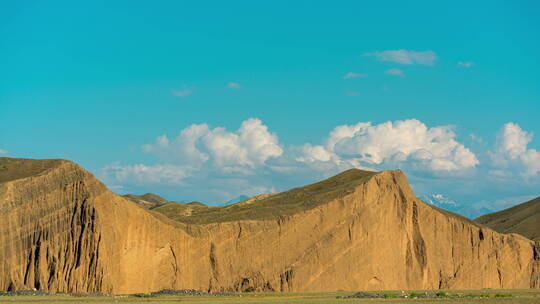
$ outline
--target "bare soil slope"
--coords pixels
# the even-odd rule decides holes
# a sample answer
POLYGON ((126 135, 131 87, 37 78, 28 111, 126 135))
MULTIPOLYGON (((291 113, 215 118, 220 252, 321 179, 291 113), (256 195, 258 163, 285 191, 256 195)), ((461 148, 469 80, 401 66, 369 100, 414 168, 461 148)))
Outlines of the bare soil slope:
POLYGON ((497 212, 484 215, 476 219, 476 221, 497 231, 503 233, 517 233, 535 241, 540 241, 540 197, 504 210, 497 212))
MULTIPOLYGON (((236 207, 212 208, 196 205, 206 210, 175 220, 159 212, 146 209, 125 198, 112 193, 89 173, 71 162, 60 160, 19 160, 0 158, 0 272, 0 290, 27 289, 35 288, 52 291, 123 293, 145 292, 166 289, 195 289, 211 291, 322 291, 376 289, 521 288, 540 287, 540 245, 519 235, 505 235, 473 224, 449 213, 443 213, 421 202, 411 191, 401 171, 385 171, 378 173, 350 170, 320 183, 238 203, 236 207)), ((174 218, 172 210, 168 215, 174 218)))

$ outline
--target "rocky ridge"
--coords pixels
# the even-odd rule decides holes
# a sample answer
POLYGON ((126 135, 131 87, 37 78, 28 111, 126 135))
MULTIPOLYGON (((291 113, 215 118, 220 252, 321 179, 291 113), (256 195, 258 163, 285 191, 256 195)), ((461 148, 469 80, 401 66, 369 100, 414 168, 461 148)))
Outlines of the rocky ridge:
POLYGON ((535 241, 540 241, 540 197, 531 200, 504 210, 484 215, 476 219, 476 221, 501 233, 517 233, 535 241))
POLYGON ((61 160, 27 160, 0 158, 0 290, 35 289, 58 292, 141 293, 169 289, 173 290, 190 289, 214 292, 261 291, 329 291, 340 290, 427 289, 540 288, 540 244, 514 234, 503 234, 424 204, 413 193, 401 171, 382 171, 357 182, 343 184, 342 180, 359 175, 358 170, 348 171, 329 179, 327 184, 342 189, 329 195, 311 195, 319 191, 316 186, 288 194, 303 195, 301 204, 291 212, 268 212, 250 219, 251 206, 245 204, 237 220, 220 213, 221 220, 203 222, 196 224, 173 220, 161 213, 143 208, 127 199, 112 193, 92 175, 72 162, 61 160), (12 173, 22 166, 30 168, 24 172, 12 173), (310 197, 318 200, 310 204, 310 197))

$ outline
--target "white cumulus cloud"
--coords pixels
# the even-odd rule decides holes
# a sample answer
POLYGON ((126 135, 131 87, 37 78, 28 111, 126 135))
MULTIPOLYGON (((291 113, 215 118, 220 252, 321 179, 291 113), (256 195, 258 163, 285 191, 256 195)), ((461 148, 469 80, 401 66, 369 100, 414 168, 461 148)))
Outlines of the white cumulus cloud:
POLYGON ((296 158, 297 161, 304 162, 313 162, 320 161, 324 162, 331 161, 335 162, 340 160, 334 153, 329 151, 321 145, 316 145, 314 146, 310 144, 306 144, 302 146, 301 152, 302 150, 302 155, 296 158))
POLYGON ((372 171, 401 168, 407 171, 440 175, 453 174, 475 167, 478 163, 476 155, 459 142, 451 127, 445 126, 429 127, 415 119, 375 124, 368 122, 335 126, 320 143, 303 143, 296 145, 282 145, 276 135, 259 119, 251 118, 242 122, 238 130, 228 130, 223 127, 211 127, 207 124, 194 124, 183 129, 174 137, 159 135, 153 142, 141 147, 144 152, 157 158, 155 164, 113 164, 102 169, 99 175, 109 184, 122 185, 131 190, 130 185, 154 185, 164 187, 161 191, 177 193, 187 196, 179 199, 192 199, 225 201, 241 194, 255 195, 264 190, 281 190, 316 181, 353 167, 372 171))
POLYGON ((528 145, 531 141, 533 137, 533 134, 525 131, 517 124, 509 122, 502 127, 497 136, 497 145, 495 150, 490 153, 492 160, 496 166, 504 168, 514 169, 518 170, 519 174, 526 177, 534 176, 540 174, 540 152, 534 149, 528 149, 528 145))
POLYGON ((222 127, 211 128, 206 124, 195 124, 183 129, 177 137, 171 140, 165 135, 159 136, 154 143, 143 146, 144 152, 155 154, 168 161, 187 162, 193 164, 200 164, 208 162, 220 167, 233 167, 237 166, 253 168, 264 163, 267 159, 280 156, 283 152, 276 135, 268 131, 268 127, 263 124, 261 120, 252 118, 243 122, 237 131, 230 132, 222 127))
POLYGON ((0 156, 7 156, 9 153, 7 150, 1 149, 0 150, 0 156))
POLYGON ((431 50, 419 51, 401 49, 399 50, 390 50, 373 52, 369 53, 365 53, 364 56, 372 56, 376 58, 380 61, 392 62, 411 65, 412 64, 429 65, 433 65, 437 57, 435 53, 431 50))
POLYGON ((374 165, 397 164, 409 164, 417 168, 423 168, 435 171, 451 171, 475 167, 479 162, 475 154, 455 139, 456 135, 450 127, 442 126, 429 128, 423 123, 414 119, 400 121, 388 122, 373 126, 369 123, 361 123, 349 126, 339 126, 334 129, 327 140, 327 149, 341 157, 358 161, 362 163, 374 165))

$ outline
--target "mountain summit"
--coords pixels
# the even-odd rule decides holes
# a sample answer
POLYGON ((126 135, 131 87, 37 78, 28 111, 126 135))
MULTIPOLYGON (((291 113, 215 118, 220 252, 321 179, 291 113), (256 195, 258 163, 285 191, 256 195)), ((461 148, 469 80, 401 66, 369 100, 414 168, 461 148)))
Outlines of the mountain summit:
POLYGON ((281 193, 258 196, 229 206, 211 207, 200 204, 185 204, 189 208, 160 210, 171 203, 150 210, 111 192, 91 174, 70 161, 0 158, 0 290, 37 289, 52 291, 75 292, 131 293, 170 289, 195 289, 213 291, 322 291, 376 289, 523 288, 540 287, 540 244, 514 234, 501 234, 452 213, 424 204, 414 195, 401 171, 368 172, 352 169, 320 182, 281 193))

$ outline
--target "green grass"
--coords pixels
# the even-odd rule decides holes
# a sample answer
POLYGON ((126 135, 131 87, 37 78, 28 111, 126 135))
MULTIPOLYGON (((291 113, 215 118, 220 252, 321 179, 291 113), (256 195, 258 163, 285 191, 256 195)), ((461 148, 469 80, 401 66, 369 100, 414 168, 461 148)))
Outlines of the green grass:
POLYGON ((447 293, 443 291, 440 291, 436 293, 436 296, 439 297, 444 297, 442 298, 448 297, 448 294, 447 293))
MULTIPOLYGON (((355 292, 348 292, 308 293, 261 293, 241 294, 237 296, 162 296, 152 297, 120 296, 92 297, 63 295, 47 296, 0 297, 0 303, 33 303, 56 304, 79 303, 99 303, 103 304, 116 303, 150 303, 159 304, 163 303, 210 304, 283 304, 287 303, 296 304, 319 304, 386 303, 395 304, 399 303, 424 304, 447 303, 474 304, 478 303, 491 304, 527 304, 540 303, 540 290, 536 289, 526 290, 490 290, 469 290, 461 291, 457 290, 435 293, 435 291, 407 291, 409 295, 422 295, 426 292, 433 294, 440 294, 440 298, 400 298, 400 291, 384 291, 384 298, 350 299, 342 298, 355 292)), ((374 290, 373 293, 382 293, 374 290)))
POLYGON ((356 169, 351 169, 335 176, 314 184, 289 190, 285 192, 269 195, 260 199, 255 200, 251 203, 241 202, 232 205, 221 207, 211 207, 203 205, 199 205, 174 203, 169 203, 154 209, 153 210, 161 213, 174 220, 191 224, 205 224, 219 222, 224 222, 242 220, 261 220, 275 218, 293 214, 310 209, 351 192, 359 185, 368 181, 375 173, 356 169))

